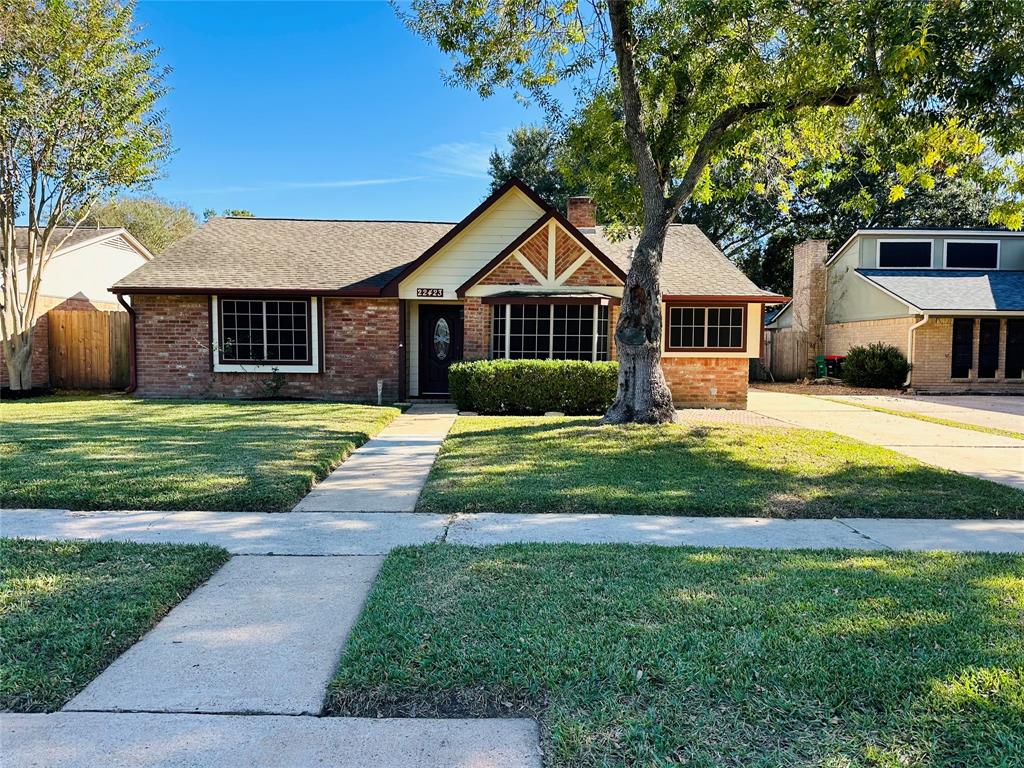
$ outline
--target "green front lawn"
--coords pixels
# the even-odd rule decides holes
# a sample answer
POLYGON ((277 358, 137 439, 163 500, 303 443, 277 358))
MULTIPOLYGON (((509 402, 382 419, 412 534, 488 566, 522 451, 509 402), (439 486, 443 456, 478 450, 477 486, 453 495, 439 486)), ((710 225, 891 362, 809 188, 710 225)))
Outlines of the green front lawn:
POLYGON ((0 538, 0 710, 28 712, 52 711, 61 707, 189 593, 229 559, 225 550, 210 546, 36 541, 0 538))
POLYGON ((394 551, 384 565, 330 687, 328 704, 331 714, 373 716, 451 716, 538 715, 547 766, 672 765, 748 768, 967 768, 1010 768, 1024 755, 1024 557, 1006 555, 724 550, 593 545, 515 545, 481 549, 433 545, 394 551))
POLYGON ((933 467, 900 454, 831 433, 809 430, 750 427, 723 424, 601 427, 591 418, 460 417, 446 440, 417 507, 424 512, 585 512, 696 515, 745 515, 787 517, 1024 517, 1024 492, 933 467))
POLYGON ((156 401, 113 397, 51 397, 0 404, 0 506, 86 509, 178 509, 287 511, 306 494, 312 485, 399 413, 396 408, 319 402, 156 401))

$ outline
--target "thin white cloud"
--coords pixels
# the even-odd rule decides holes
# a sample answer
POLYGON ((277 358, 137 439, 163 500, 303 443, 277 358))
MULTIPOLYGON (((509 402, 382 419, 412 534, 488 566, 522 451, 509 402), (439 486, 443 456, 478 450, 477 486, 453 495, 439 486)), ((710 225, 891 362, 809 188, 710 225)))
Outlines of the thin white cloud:
POLYGON ((484 178, 488 177, 489 159, 494 144, 479 142, 452 142, 435 145, 419 153, 419 156, 428 162, 432 171, 439 174, 477 178, 484 178))
POLYGON ((398 184, 421 180, 424 176, 408 176, 404 177, 365 179, 348 179, 268 182, 255 185, 234 185, 212 188, 181 190, 176 194, 212 194, 266 192, 307 189, 337 189, 398 184))

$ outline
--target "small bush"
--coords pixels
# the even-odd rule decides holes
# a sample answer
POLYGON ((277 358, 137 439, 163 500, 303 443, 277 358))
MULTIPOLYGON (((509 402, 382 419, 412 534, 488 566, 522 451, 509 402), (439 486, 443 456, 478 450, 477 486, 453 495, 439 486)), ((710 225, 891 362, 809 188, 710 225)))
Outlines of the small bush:
POLYGON ((449 368, 449 387, 451 396, 460 410, 476 411, 483 414, 526 415, 542 414, 547 411, 560 411, 570 415, 601 414, 610 407, 617 389, 617 363, 549 360, 490 360, 456 363, 449 368))
POLYGON ((901 351, 893 346, 879 342, 851 348, 848 352, 842 368, 843 382, 852 386, 890 388, 898 388, 902 386, 910 369, 910 365, 901 351))

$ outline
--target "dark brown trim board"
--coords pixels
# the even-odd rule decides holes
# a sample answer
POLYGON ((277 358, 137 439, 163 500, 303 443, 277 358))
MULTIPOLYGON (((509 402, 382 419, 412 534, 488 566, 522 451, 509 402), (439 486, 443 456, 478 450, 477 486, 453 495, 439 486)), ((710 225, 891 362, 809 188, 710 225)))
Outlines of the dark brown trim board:
POLYGON ((481 297, 481 303, 485 305, 498 305, 513 304, 536 305, 598 305, 603 306, 618 305, 621 301, 616 297, 577 296, 554 295, 550 296, 524 295, 520 296, 506 294, 481 297))
POLYGON ((662 299, 664 303, 684 304, 698 302, 752 303, 775 304, 790 302, 790 297, 772 295, 679 295, 663 294, 662 299))

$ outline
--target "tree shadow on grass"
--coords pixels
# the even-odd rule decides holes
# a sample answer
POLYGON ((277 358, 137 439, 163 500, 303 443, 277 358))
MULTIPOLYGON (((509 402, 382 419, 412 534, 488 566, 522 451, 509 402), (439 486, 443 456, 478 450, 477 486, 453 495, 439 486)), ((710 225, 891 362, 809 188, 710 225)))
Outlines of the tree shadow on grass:
POLYGON ((434 469, 420 503, 421 511, 592 512, 826 518, 836 516, 891 517, 1024 517, 1024 492, 929 466, 887 450, 826 433, 701 425, 694 427, 600 427, 592 420, 581 419, 457 431, 450 436, 434 469))

